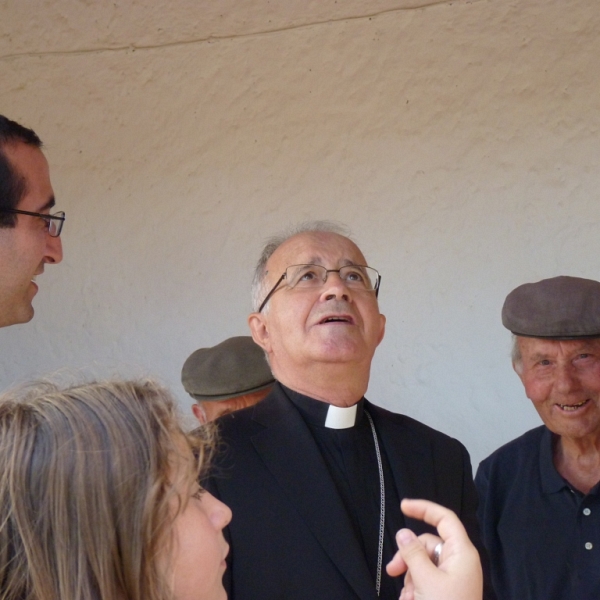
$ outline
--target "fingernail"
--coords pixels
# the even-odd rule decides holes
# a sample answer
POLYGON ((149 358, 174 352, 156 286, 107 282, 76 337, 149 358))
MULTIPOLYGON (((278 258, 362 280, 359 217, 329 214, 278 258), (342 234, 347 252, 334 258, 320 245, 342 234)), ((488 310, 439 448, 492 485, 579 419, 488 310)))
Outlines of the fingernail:
POLYGON ((413 538, 412 534, 409 530, 405 529, 401 529, 397 534, 397 543, 400 545, 405 545, 409 544, 412 540, 413 538))

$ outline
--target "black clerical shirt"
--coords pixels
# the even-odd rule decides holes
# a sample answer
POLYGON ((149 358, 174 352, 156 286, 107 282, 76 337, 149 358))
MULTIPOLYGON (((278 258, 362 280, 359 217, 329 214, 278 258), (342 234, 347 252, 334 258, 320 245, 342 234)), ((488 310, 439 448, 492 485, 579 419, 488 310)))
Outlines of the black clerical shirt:
POLYGON ((475 479, 480 498, 479 516, 483 540, 490 557, 493 584, 498 598, 503 600, 600 600, 600 485, 596 485, 586 496, 574 489, 557 471, 553 463, 552 434, 544 425, 532 430, 501 448, 481 463, 475 479))
MULTIPOLYGON (((313 435, 353 524, 355 534, 363 549, 368 568, 372 575, 374 588, 377 574, 380 521, 380 479, 374 438, 370 424, 364 409, 364 398, 358 402, 355 426, 344 429, 333 429, 324 426, 330 405, 303 395, 282 386, 283 390, 298 409, 313 435)), ((405 525, 399 507, 401 494, 396 488, 383 445, 379 441, 385 488, 385 523, 380 597, 386 600, 397 600, 402 587, 402 578, 389 578, 384 567, 392 558, 396 551, 395 532, 405 525)))

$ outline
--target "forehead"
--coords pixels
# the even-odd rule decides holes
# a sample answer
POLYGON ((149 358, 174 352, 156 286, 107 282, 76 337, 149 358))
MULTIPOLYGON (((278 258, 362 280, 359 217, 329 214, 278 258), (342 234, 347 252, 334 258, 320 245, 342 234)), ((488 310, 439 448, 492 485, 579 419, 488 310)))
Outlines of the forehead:
POLYGON ((571 340, 549 340, 541 338, 535 338, 519 337, 519 347, 523 356, 526 357, 551 356, 566 355, 566 356, 600 350, 600 338, 586 338, 571 340))
POLYGON ((359 248, 352 241, 345 237, 334 233, 316 232, 308 232, 296 235, 285 241, 273 254, 267 263, 267 269, 269 273, 276 272, 277 276, 289 266, 296 264, 316 264, 328 267, 337 267, 349 264, 366 264, 366 260, 359 248))
POLYGON ((53 196, 53 192, 50 180, 48 163, 43 153, 39 148, 20 142, 3 145, 2 151, 20 176, 24 178, 26 184, 25 193, 17 205, 19 209, 37 212, 44 207, 53 196))

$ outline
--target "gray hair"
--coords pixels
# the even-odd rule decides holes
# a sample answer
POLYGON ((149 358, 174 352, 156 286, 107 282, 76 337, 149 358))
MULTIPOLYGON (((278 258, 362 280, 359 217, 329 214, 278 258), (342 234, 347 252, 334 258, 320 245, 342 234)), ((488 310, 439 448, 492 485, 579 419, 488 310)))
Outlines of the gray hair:
POLYGON ((519 336, 512 334, 512 343, 511 358, 513 366, 516 372, 520 375, 522 368, 522 356, 521 351, 519 345, 519 336))
MULTIPOLYGON (((258 310, 267 293, 266 286, 266 265, 269 259, 280 246, 289 239, 299 234, 316 232, 323 233, 333 233, 350 238, 350 233, 347 227, 343 225, 332 221, 324 220, 317 220, 303 222, 297 225, 290 227, 283 232, 268 239, 262 251, 256 266, 252 283, 251 291, 252 305, 254 312, 258 310)), ((269 307, 267 303, 265 310, 269 307)))

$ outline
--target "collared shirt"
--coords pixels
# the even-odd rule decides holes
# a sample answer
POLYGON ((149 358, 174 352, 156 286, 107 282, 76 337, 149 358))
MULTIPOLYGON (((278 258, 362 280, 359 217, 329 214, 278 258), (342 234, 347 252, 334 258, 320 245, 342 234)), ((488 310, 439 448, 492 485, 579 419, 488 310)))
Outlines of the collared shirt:
MULTIPOLYGON (((375 444, 368 418, 364 415, 365 399, 360 399, 357 408, 355 426, 343 429, 333 429, 325 427, 326 416, 330 405, 295 392, 282 385, 283 390, 298 409, 312 433, 353 524, 355 534, 363 549, 367 565, 375 583, 377 571, 380 518, 380 482, 375 444)), ((395 532, 405 524, 399 509, 399 495, 395 487, 393 476, 382 443, 380 447, 384 477, 386 510, 380 599, 397 600, 402 587, 402 579, 389 577, 384 569, 395 553, 395 532)))
POLYGON ((552 434, 544 425, 530 431, 497 450, 480 464, 475 480, 480 500, 478 514, 484 543, 490 556, 493 584, 499 600, 600 600, 600 483, 586 495, 573 488, 557 471, 553 463, 552 434))

